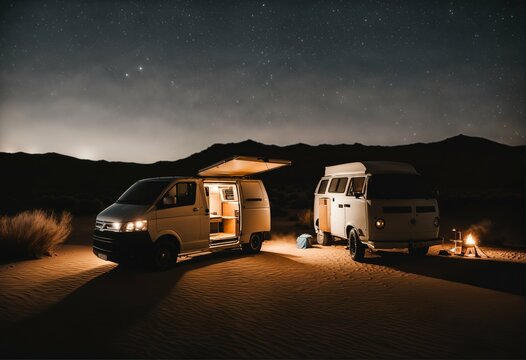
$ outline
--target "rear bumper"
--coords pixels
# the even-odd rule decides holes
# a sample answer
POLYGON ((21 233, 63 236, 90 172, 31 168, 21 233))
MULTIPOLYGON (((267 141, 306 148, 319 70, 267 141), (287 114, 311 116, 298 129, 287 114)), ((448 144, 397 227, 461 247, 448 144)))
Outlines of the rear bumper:
POLYGON ((121 262, 144 258, 145 254, 149 254, 153 245, 148 232, 132 232, 128 233, 105 231, 94 230, 93 237, 93 253, 102 259, 114 262, 121 262))
POLYGON ((429 246, 438 245, 443 243, 443 238, 436 238, 434 239, 422 239, 418 240, 398 241, 376 241, 372 240, 365 243, 369 248, 374 249, 384 249, 407 248, 412 247, 416 248, 429 246))

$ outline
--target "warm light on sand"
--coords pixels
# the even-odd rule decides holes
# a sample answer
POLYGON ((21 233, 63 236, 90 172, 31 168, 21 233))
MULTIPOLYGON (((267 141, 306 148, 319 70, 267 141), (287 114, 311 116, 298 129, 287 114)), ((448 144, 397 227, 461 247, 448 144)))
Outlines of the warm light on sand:
POLYGON ((467 238, 466 239, 465 244, 468 246, 472 246, 476 245, 476 242, 473 236, 471 235, 473 234, 468 234, 467 238))

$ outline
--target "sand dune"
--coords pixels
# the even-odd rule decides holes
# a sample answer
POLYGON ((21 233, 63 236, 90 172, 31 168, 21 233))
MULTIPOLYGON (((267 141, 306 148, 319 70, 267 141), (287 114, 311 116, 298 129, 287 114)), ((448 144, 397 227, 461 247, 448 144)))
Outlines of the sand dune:
POLYGON ((435 247, 425 259, 410 259, 405 253, 383 253, 368 256, 365 263, 352 262, 343 244, 301 250, 295 248, 295 235, 275 235, 272 240, 265 242, 262 253, 250 257, 234 251, 183 258, 174 270, 158 273, 125 268, 97 259, 86 245, 65 245, 58 249, 55 257, 0 266, 0 323, 2 356, 11 357, 114 357, 227 358, 386 358, 398 357, 419 358, 526 358, 522 335, 526 318, 524 287, 525 256, 523 252, 486 249, 491 259, 472 259, 436 256, 441 247, 435 247))

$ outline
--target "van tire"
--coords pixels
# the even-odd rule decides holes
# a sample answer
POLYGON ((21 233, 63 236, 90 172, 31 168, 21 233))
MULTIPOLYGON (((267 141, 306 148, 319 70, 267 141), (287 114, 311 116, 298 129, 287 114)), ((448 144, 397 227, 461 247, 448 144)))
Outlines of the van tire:
POLYGON ((332 236, 330 233, 326 232, 318 231, 316 239, 318 244, 323 246, 327 246, 331 244, 332 242, 332 236))
POLYGON ((428 253, 429 247, 430 246, 425 246, 423 247, 409 247, 408 249, 409 255, 415 257, 424 257, 428 253))
POLYGON ((152 250, 149 264, 152 269, 160 271, 167 270, 173 267, 176 263, 178 255, 178 250, 176 245, 171 241, 166 239, 162 239, 157 241, 154 245, 152 250))
POLYGON ((348 239, 349 241, 349 249, 351 257, 354 261, 360 262, 363 261, 365 252, 365 246, 359 239, 358 235, 354 229, 351 229, 349 233, 348 239))
POLYGON ((261 234, 257 233, 253 233, 255 234, 252 234, 248 243, 246 243, 242 244, 242 249, 244 253, 249 254, 255 254, 260 252, 262 246, 262 242, 263 242, 261 234))

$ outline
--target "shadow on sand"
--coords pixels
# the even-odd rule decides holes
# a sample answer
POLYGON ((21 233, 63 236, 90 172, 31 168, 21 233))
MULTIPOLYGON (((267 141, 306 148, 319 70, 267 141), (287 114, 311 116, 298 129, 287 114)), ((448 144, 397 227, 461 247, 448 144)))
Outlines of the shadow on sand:
MULTIPOLYGON (((235 259, 241 256, 240 251, 226 251, 212 254, 194 257, 177 264, 176 268, 163 272, 147 272, 140 268, 118 266, 84 284, 47 310, 23 322, 6 329, 0 340, 0 347, 2 351, 2 357, 32 358, 53 357, 71 357, 78 353, 87 358, 119 356, 112 353, 111 344, 126 332, 129 327, 142 318, 146 317, 150 311, 170 293, 184 273, 204 267, 235 259)), ((280 257, 279 255, 266 253, 266 257, 280 257)), ((48 283, 49 286, 58 286, 52 283, 65 280, 61 279, 48 283)))
POLYGON ((411 258, 408 254, 395 252, 377 251, 374 257, 366 256, 364 262, 371 264, 383 265, 401 271, 456 282, 472 285, 479 287, 525 296, 526 264, 521 263, 506 262, 489 259, 466 258, 455 256, 428 256, 420 258, 411 258))

